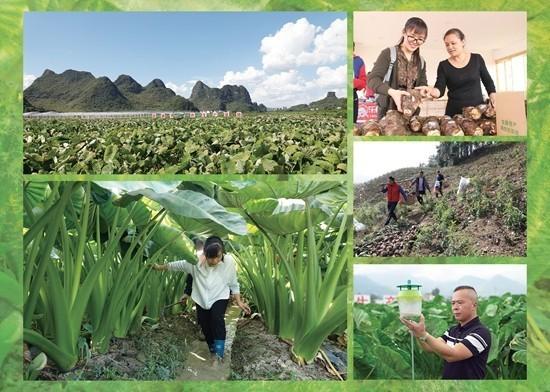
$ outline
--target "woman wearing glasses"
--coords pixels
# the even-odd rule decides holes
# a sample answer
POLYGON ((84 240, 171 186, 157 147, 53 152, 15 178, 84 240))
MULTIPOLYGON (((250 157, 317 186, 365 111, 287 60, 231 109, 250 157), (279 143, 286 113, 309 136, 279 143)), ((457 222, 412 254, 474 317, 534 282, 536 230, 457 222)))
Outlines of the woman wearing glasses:
POLYGON ((419 48, 426 40, 428 31, 426 23, 418 17, 408 19, 402 31, 402 35, 397 45, 383 50, 378 57, 373 68, 369 74, 368 87, 374 90, 377 95, 378 109, 378 118, 382 119, 388 110, 396 110, 401 111, 401 96, 410 94, 405 90, 421 87, 425 93, 427 89, 426 64, 419 52, 419 48))
POLYGON ((496 91, 494 83, 486 67, 484 60, 480 54, 472 53, 468 52, 465 48, 465 36, 463 32, 455 27, 447 31, 444 36, 444 41, 446 49, 450 56, 447 60, 440 62, 437 71, 437 79, 434 88, 428 87, 422 91, 423 95, 430 95, 435 98, 439 98, 445 94, 445 89, 448 88, 448 101, 445 114, 451 116, 462 113, 462 108, 469 106, 475 106, 484 102, 482 93, 480 79, 489 95, 490 103, 495 107, 495 99, 496 91))

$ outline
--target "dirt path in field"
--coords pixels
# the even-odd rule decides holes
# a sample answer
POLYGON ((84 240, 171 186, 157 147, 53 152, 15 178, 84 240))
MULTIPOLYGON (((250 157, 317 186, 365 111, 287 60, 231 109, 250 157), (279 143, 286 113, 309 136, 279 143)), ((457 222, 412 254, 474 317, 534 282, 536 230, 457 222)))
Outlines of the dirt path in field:
POLYGON ((216 362, 211 354, 205 341, 199 340, 195 340, 190 344, 188 356, 183 370, 176 376, 176 380, 224 380, 228 379, 231 372, 232 346, 236 331, 238 321, 240 314, 240 309, 236 306, 229 306, 225 319, 227 333, 225 347, 225 357, 223 362, 216 362))

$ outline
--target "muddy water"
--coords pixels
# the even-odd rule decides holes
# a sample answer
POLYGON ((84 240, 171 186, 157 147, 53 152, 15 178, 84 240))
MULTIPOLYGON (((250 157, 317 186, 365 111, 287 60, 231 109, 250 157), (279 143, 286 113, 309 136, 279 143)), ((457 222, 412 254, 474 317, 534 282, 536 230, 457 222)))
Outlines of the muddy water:
POLYGON ((230 305, 226 313, 225 320, 227 333, 225 347, 225 357, 223 362, 216 361, 214 356, 209 352, 208 346, 205 341, 195 340, 190 344, 188 356, 184 368, 176 377, 177 380, 224 380, 228 379, 231 368, 231 350, 236 331, 236 327, 240 314, 240 309, 236 306, 230 305))

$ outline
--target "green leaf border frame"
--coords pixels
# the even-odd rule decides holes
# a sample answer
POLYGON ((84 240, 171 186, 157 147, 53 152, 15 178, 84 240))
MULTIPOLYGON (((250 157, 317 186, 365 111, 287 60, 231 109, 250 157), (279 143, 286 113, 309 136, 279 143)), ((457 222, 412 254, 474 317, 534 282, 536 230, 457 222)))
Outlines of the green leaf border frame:
MULTIPOLYGON (((384 0, 362 1, 338 0, 330 2, 322 0, 216 0, 208 2, 197 0, 184 1, 154 0, 4 0, 0 3, 0 143, 0 164, 3 185, 0 189, 0 274, 21 287, 22 269, 22 186, 23 180, 22 165, 23 14, 28 11, 348 11, 348 58, 351 58, 352 26, 353 11, 490 11, 527 11, 528 27, 528 200, 528 258, 432 258, 429 263, 528 263, 528 309, 536 305, 529 300, 531 296, 537 300, 536 312, 548 312, 550 295, 536 287, 534 283, 550 279, 550 265, 546 256, 550 251, 550 246, 547 241, 550 237, 550 209, 546 207, 550 201, 549 163, 545 158, 545 153, 550 152, 550 112, 545 110, 550 102, 549 84, 550 78, 547 50, 550 43, 550 12, 544 1, 496 0, 453 2, 438 0, 400 0, 394 1, 384 0)), ((259 382, 203 383, 150 382, 138 384, 140 390, 182 390, 217 390, 221 388, 231 391, 250 389, 279 390, 280 388, 314 390, 382 390, 405 391, 413 386, 405 381, 348 381, 342 382, 259 382)), ((36 388, 50 390, 72 389, 91 390, 130 390, 136 387, 135 382, 38 382, 22 381, 22 336, 13 344, 12 340, 0 341, 0 352, 9 351, 4 362, 0 364, 0 390, 31 390, 36 388)), ((488 381, 484 382, 420 381, 415 386, 428 391, 450 390, 477 391, 509 390, 518 391, 545 390, 549 355, 538 353, 528 347, 528 381, 488 381)), ((194 176, 110 176, 49 175, 31 177, 38 180, 194 180, 194 176)), ((353 137, 349 131, 348 138, 349 173, 345 176, 304 176, 310 179, 324 181, 348 179, 348 208, 352 207, 353 137)), ((13 314, 22 314, 21 303, 0 297, 0 320, 16 320, 13 314)), ((351 247, 350 249, 348 301, 348 332, 353 325, 351 317, 352 293, 351 247)), ((348 350, 349 375, 353 374, 351 346, 348 350)), ((348 130, 351 130, 351 100, 348 99, 348 130)), ((383 258, 355 260, 361 262, 384 263, 383 258)), ((423 262, 419 259, 394 259, 398 263, 423 262)), ((243 179, 247 176, 213 176, 211 178, 243 179)), ((352 68, 348 60, 348 80, 351 80, 352 68)), ((545 331, 550 330, 550 325, 540 325, 545 331)), ((16 331, 21 326, 15 321, 13 327, 16 331)), ((351 88, 348 82, 348 97, 351 97, 351 88)))

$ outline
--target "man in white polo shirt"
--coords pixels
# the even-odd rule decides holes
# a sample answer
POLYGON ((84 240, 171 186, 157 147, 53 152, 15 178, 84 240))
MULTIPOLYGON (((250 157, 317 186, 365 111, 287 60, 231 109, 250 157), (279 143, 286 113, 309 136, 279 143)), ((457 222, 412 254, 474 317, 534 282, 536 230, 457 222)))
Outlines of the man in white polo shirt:
POLYGON ((442 336, 437 338, 429 334, 425 328, 424 315, 420 316, 419 322, 401 318, 401 322, 407 326, 419 341, 424 351, 434 353, 444 360, 443 379, 485 379, 487 361, 491 344, 491 335, 489 330, 481 323, 477 314, 477 308, 478 302, 477 293, 472 286, 458 286, 454 291, 451 302, 453 314, 458 323, 447 330, 442 336))

